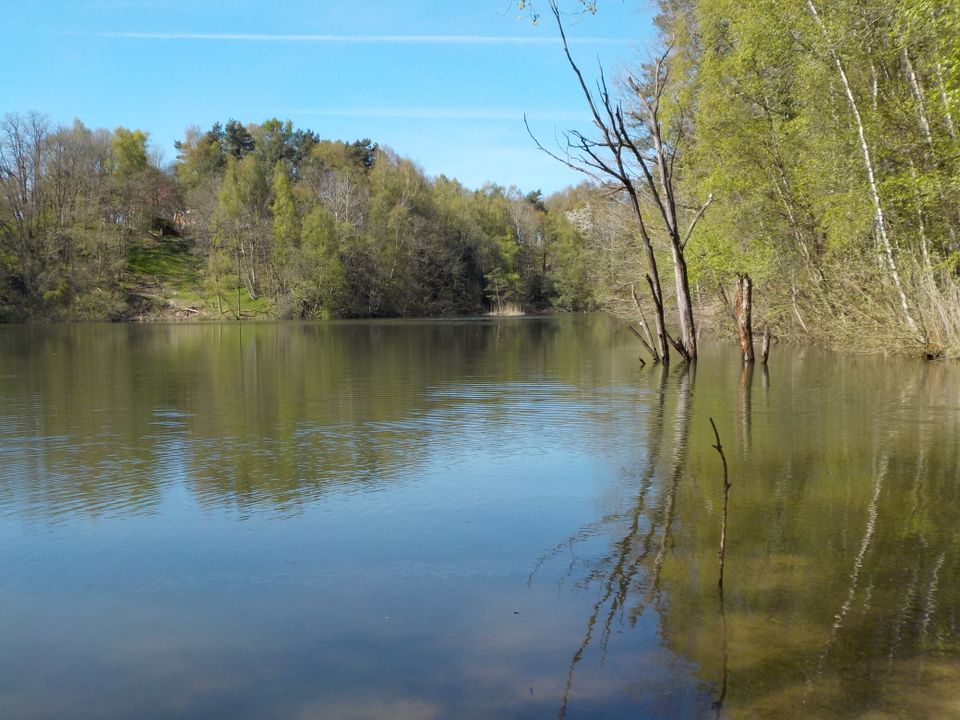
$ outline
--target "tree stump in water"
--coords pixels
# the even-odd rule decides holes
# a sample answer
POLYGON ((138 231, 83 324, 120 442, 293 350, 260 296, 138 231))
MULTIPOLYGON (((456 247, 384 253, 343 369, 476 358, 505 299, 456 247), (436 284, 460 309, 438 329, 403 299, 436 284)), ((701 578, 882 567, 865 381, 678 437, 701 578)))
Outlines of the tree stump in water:
POLYGON ((734 302, 734 313, 737 325, 740 344, 742 361, 746 363, 753 363, 755 359, 753 346, 752 325, 752 283, 747 273, 737 273, 736 292, 734 302))
POLYGON ((761 361, 765 366, 768 362, 771 334, 769 326, 765 326, 761 344, 761 361))

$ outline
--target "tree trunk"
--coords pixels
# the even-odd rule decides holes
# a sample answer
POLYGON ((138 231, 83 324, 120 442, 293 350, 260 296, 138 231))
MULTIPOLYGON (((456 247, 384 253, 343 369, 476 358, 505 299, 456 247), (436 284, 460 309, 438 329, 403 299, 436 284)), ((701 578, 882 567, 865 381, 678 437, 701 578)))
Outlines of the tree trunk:
POLYGON ((765 326, 762 337, 761 348, 761 361, 763 365, 766 365, 768 360, 769 354, 771 334, 770 331, 769 326, 765 326))
POLYGON ((795 317, 797 318, 798 322, 805 333, 809 333, 809 330, 800 312, 797 300, 797 291, 795 282, 792 282, 790 292, 791 302, 795 317))
POLYGON ((936 65, 936 71, 939 87, 941 101, 944 109, 944 118, 949 133, 952 139, 957 139, 957 132, 950 109, 949 99, 946 91, 941 64, 938 62, 936 65))
POLYGON ((646 274, 646 279, 650 288, 655 306, 655 315, 654 315, 657 338, 658 350, 661 357, 661 361, 667 365, 669 362, 669 345, 665 325, 663 304, 661 298, 659 285, 650 274, 646 274))
POLYGON ((578 142, 569 144, 580 155, 573 161, 570 153, 564 158, 548 150, 530 133, 539 148, 568 167, 595 177, 599 173, 614 179, 629 196, 636 218, 647 262, 648 273, 646 279, 650 288, 655 307, 655 326, 657 337, 657 350, 663 363, 669 362, 669 342, 665 324, 662 288, 653 246, 646 227, 638 193, 623 156, 628 148, 642 166, 647 186, 655 197, 659 197, 643 156, 629 136, 621 106, 611 100, 602 72, 596 99, 588 86, 570 51, 557 1, 550 0, 549 6, 556 22, 566 58, 575 75, 601 137, 599 141, 591 140, 576 132, 571 135, 578 142), (603 147, 611 154, 613 162, 597 153, 603 147))
POLYGON ((631 185, 627 190, 631 200, 644 248, 645 255, 649 272, 646 277, 655 306, 655 328, 657 336, 657 349, 662 362, 669 363, 669 344, 666 331, 664 314, 662 288, 659 277, 659 273, 653 246, 645 225, 639 200, 636 192, 631 185))
POLYGON ((932 152, 934 148, 934 143, 931 128, 928 117, 924 95, 906 47, 901 48, 901 56, 904 64, 911 91, 917 104, 918 115, 921 127, 926 141, 932 152))
POLYGON ((741 358, 743 363, 753 363, 755 359, 753 346, 752 325, 752 283, 748 274, 738 274, 734 304, 734 314, 736 321, 741 351, 741 358))
POLYGON ((687 360, 691 361, 697 359, 697 342, 686 262, 683 250, 680 245, 678 236, 673 236, 672 243, 673 262, 676 288, 676 298, 680 329, 681 342, 686 350, 687 360))
MULTIPOLYGON (((677 308, 680 333, 680 343, 683 347, 685 358, 688 362, 697 359, 697 344, 683 242, 679 229, 673 191, 673 180, 662 138, 661 124, 658 114, 659 96, 656 101, 648 106, 648 129, 653 139, 662 197, 658 205, 670 238, 675 282, 677 308)), ((651 180, 648 184, 653 190, 654 184, 651 180)))

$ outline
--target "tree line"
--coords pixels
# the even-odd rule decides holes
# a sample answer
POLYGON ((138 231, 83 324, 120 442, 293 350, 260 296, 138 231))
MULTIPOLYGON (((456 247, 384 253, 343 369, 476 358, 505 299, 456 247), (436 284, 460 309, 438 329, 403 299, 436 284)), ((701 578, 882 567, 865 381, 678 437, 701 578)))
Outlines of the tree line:
MULTIPOLYGON (((566 58, 587 102, 584 114, 594 130, 568 133, 566 146, 544 149, 586 173, 585 184, 548 197, 490 184, 473 191, 446 177, 428 178, 414 162, 368 140, 333 141, 274 118, 255 125, 233 121, 185 131, 175 163, 165 167, 151 154, 146 134, 138 130, 90 130, 81 123, 56 128, 38 114, 8 114, 0 124, 0 317, 126 317, 139 290, 133 276, 143 244, 188 247, 198 285, 193 304, 211 317, 247 316, 251 304, 276 317, 338 317, 475 313, 508 309, 607 309, 636 324, 653 359, 695 358, 700 327, 748 330, 749 320, 733 298, 753 299, 754 326, 782 337, 864 349, 955 355, 960 349, 960 11, 943 0, 813 0, 785 5, 771 0, 660 0, 658 52, 617 76, 589 72, 564 42, 566 58)), ((563 33, 563 16, 557 2, 548 2, 563 33)), ((603 12, 603 3, 580 2, 589 11, 603 12)))
POLYGON ((205 131, 190 127, 177 145, 177 160, 166 168, 150 151, 147 134, 139 130, 90 130, 78 120, 71 126, 54 126, 40 114, 6 114, 0 125, 0 316, 12 318, 122 318, 128 316, 140 290, 134 276, 145 247, 189 254, 196 293, 193 304, 204 309, 206 317, 240 317, 254 301, 265 315, 300 318, 464 314, 506 310, 510 307, 580 309, 594 306, 583 253, 585 240, 568 219, 563 203, 545 202, 541 194, 490 184, 473 191, 446 177, 428 178, 415 163, 366 139, 353 142, 329 140, 275 118, 255 125, 231 120, 205 131))

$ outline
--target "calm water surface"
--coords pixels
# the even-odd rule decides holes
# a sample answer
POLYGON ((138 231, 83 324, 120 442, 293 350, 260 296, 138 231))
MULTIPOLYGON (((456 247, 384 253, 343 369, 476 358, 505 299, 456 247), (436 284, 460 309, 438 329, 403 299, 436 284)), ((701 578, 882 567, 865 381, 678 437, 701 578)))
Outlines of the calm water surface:
POLYGON ((640 368, 636 341, 602 316, 541 319, 307 324, 0 327, 0 709, 4 718, 392 718, 937 718, 960 717, 960 368, 776 347, 769 370, 742 371, 733 348, 708 347, 695 370, 640 368), (730 465, 732 488, 724 599, 716 589, 722 475, 708 418, 716 420, 730 465))

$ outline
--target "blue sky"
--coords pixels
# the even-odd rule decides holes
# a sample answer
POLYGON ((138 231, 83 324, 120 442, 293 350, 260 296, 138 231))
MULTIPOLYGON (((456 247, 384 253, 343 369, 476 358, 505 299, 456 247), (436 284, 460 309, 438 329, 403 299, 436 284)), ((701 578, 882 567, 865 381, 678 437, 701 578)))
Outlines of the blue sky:
MULTIPOLYGON (((515 0, 352 0, 291 0, 286 2, 183 0, 8 0, 4 13, 4 41, 0 47, 0 113, 38 110, 59 124, 78 118, 91 127, 143 128, 168 162, 175 158, 174 142, 190 124, 207 129, 216 121, 260 122, 274 116, 317 131, 322 137, 351 140, 366 136, 418 162, 429 175, 447 174, 474 188, 488 181, 551 192, 581 179, 536 149, 523 126, 524 112, 546 145, 563 129, 585 126, 586 110, 557 40, 552 18, 544 17, 537 26, 518 16, 515 0)), ((570 16, 567 31, 581 65, 592 72, 600 59, 611 74, 644 58, 653 41, 652 10, 645 0, 605 0, 596 16, 570 16)), ((571 11, 577 7, 573 0, 564 0, 571 11)))

